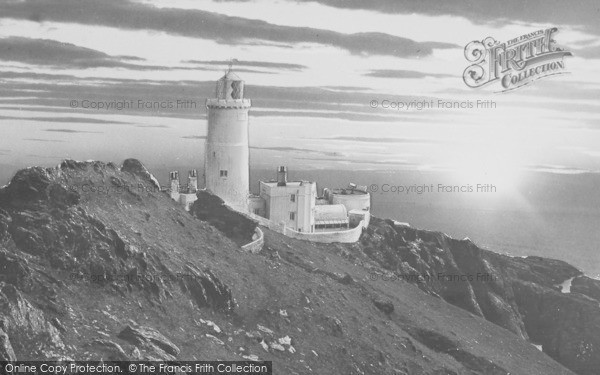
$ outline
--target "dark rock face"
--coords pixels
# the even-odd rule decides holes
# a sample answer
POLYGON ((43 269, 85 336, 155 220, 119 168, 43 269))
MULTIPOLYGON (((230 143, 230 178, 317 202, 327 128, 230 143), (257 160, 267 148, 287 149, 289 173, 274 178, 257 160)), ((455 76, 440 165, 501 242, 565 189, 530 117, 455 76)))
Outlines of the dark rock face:
MULTIPOLYGON (((73 334, 68 323, 78 319, 59 296, 68 284, 70 288, 98 288, 114 292, 123 297, 140 292, 150 303, 160 305, 179 295, 199 307, 231 313, 234 308, 234 300, 230 289, 207 267, 199 267, 192 262, 178 265, 155 249, 141 248, 134 238, 124 236, 121 225, 90 213, 89 203, 118 201, 121 207, 139 201, 144 196, 153 205, 162 194, 156 187, 151 175, 139 161, 129 158, 123 165, 123 173, 111 163, 65 161, 57 168, 31 168, 18 172, 7 186, 0 190, 0 322, 0 360, 23 359, 61 358, 61 354, 74 350, 65 345, 65 337, 73 334), (82 192, 81 188, 84 184, 89 187, 104 188, 103 193, 82 192), (133 189, 105 192, 115 186, 114 180, 133 189), (144 193, 136 192, 139 185, 144 193)), ((133 326, 123 332, 123 337, 130 341, 135 339, 139 348, 132 347, 128 354, 118 343, 106 338, 107 333, 87 343, 92 359, 141 359, 172 360, 180 353, 177 347, 152 328, 133 326)), ((84 325, 98 333, 99 328, 84 325)), ((144 213, 144 221, 149 220, 149 213, 144 213)))
MULTIPOLYGON (((149 360, 175 360, 180 353, 180 349, 162 334, 156 330, 150 327, 140 326, 133 327, 129 325, 118 334, 119 338, 139 347, 146 351, 146 355, 142 359, 149 360)), ((116 348, 118 353, 118 349, 119 348, 113 345, 113 352, 116 348)))
POLYGON ((361 247, 365 254, 401 279, 414 283, 424 291, 440 297, 450 303, 480 316, 525 338, 542 345, 544 352, 562 364, 580 374, 590 375, 596 374, 600 364, 600 282, 583 276, 579 270, 562 261, 538 257, 514 258, 490 252, 479 248, 469 240, 456 240, 440 233, 425 231, 403 226, 395 226, 393 222, 374 218, 370 226, 361 239, 361 247), (574 277, 570 294, 562 294, 556 285, 574 277))
POLYGON ((385 268, 396 273, 405 279, 415 282, 420 288, 472 313, 485 318, 525 338, 527 337, 517 308, 509 302, 513 299, 511 289, 506 287, 506 281, 501 273, 496 269, 497 265, 469 240, 460 241, 448 237, 442 233, 417 230, 407 227, 395 227, 392 221, 382 221, 376 219, 360 240, 366 254, 375 260, 385 268))
POLYGON ((588 375, 597 374, 600 367, 600 312, 599 301, 577 294, 566 294, 529 282, 515 282, 513 286, 515 291, 516 301, 523 315, 526 328, 532 340, 542 344, 544 352, 578 373, 588 375))
POLYGON ((63 186, 51 182, 49 172, 42 168, 36 167, 18 171, 9 184, 0 194, 0 202, 5 206, 11 206, 16 207, 34 204, 37 202, 44 202, 57 206, 66 207, 76 205, 79 201, 79 195, 77 192, 69 191, 63 186))
POLYGON ((27 280, 30 279, 31 273, 30 268, 29 270, 27 260, 23 258, 11 253, 4 249, 0 249, 0 281, 3 281, 21 288, 26 288, 27 280))
POLYGON ((3 329, 0 329, 0 361, 16 361, 17 359, 11 344, 8 336, 3 329))
POLYGON ((478 374, 501 375, 505 375, 509 373, 508 371, 483 358, 474 355, 462 349, 459 343, 444 336, 434 331, 425 329, 415 329, 410 333, 414 338, 436 352, 443 353, 453 357, 471 371, 478 374))
POLYGON ((229 288, 224 284, 209 270, 202 271, 190 266, 186 266, 187 275, 183 280, 183 286, 191 295, 199 307, 209 307, 224 312, 232 312, 234 307, 234 302, 232 294, 229 288))
POLYGON ((160 188, 157 181, 153 177, 152 175, 146 168, 139 160, 130 158, 125 160, 121 169, 122 172, 127 172, 139 177, 149 182, 157 188, 160 188))
POLYGON ((592 279, 588 277, 584 276, 580 276, 573 279, 571 286, 571 293, 577 293, 582 294, 596 300, 600 301, 600 280, 592 279))
POLYGON ((257 224, 253 221, 228 207, 224 203, 219 197, 204 191, 197 192, 198 200, 191 206, 190 213, 202 221, 206 221, 224 233, 228 237, 241 246, 252 241, 252 236, 254 235, 257 224))
POLYGON ((101 358, 111 361, 126 361, 134 359, 125 352, 121 345, 118 344, 113 341, 105 339, 97 339, 92 341, 89 345, 101 358))
POLYGON ((11 345, 14 351, 27 355, 25 356, 33 359, 37 355, 44 358, 44 353, 62 349, 64 345, 59 332, 54 326, 47 321, 43 311, 33 306, 13 285, 0 283, 0 315, 4 317, 2 330, 7 336, 4 342, 4 348, 9 356, 14 354, 11 350, 11 345), (30 345, 31 341, 38 343, 37 347, 30 345))

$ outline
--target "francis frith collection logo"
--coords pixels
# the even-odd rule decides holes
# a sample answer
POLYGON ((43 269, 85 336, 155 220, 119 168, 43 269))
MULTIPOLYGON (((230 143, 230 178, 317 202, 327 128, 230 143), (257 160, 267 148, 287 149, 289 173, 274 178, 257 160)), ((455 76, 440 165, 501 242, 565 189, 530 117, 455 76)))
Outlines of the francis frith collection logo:
POLYGON ((472 88, 477 88, 497 81, 501 86, 501 91, 508 91, 527 85, 536 80, 554 75, 566 73, 564 58, 573 54, 557 46, 553 36, 559 29, 554 27, 526 34, 502 43, 491 37, 486 38, 481 41, 472 41, 465 48, 465 58, 473 64, 466 68, 463 74, 463 79, 466 85, 472 88))

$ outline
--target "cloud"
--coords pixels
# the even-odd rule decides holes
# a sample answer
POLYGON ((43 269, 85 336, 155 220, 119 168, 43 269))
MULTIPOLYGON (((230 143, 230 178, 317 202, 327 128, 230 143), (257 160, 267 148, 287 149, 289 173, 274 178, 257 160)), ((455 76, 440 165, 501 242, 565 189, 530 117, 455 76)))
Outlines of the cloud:
POLYGON ((563 1, 529 0, 525 3, 519 0, 495 1, 497 0, 475 1, 441 2, 437 0, 381 0, 375 1, 353 0, 298 0, 305 2, 311 2, 315 1, 321 4, 342 9, 358 9, 374 11, 387 14, 422 14, 434 16, 449 15, 467 18, 476 23, 517 21, 524 21, 540 23, 553 23, 557 25, 569 24, 574 25, 584 25, 587 29, 599 31, 600 27, 598 20, 600 9, 597 0, 580 0, 575 4, 563 1))
POLYGON ((45 155, 31 154, 27 154, 24 156, 33 158, 50 159, 59 159, 64 160, 64 157, 62 156, 53 156, 45 155))
POLYGON ((328 156, 345 156, 345 154, 338 152, 327 152, 316 150, 303 148, 289 147, 261 147, 251 146, 250 149, 265 150, 271 151, 288 152, 296 152, 316 154, 328 156))
POLYGON ((172 67, 152 65, 145 65, 129 63, 124 61, 143 61, 144 59, 131 56, 111 56, 102 52, 68 43, 59 42, 54 40, 44 39, 35 39, 19 37, 9 37, 5 38, 0 38, 0 60, 27 64, 47 66, 63 69, 118 68, 124 68, 132 70, 144 71, 153 70, 163 71, 168 70, 197 70, 201 68, 181 67, 172 67))
POLYGON ((453 77, 455 76, 447 74, 429 73, 421 72, 417 71, 405 70, 373 70, 363 75, 371 77, 384 78, 397 78, 418 79, 427 77, 442 78, 453 77))
POLYGON ((390 160, 386 161, 362 160, 341 158, 312 158, 304 157, 302 158, 294 158, 300 160, 307 160, 323 162, 339 162, 357 164, 379 165, 398 166, 413 167, 417 167, 417 164, 404 161, 394 161, 390 160))
MULTIPOLYGON (((255 110, 250 113, 250 117, 292 117, 299 118, 303 117, 314 118, 339 119, 351 121, 370 122, 389 122, 400 118, 401 115, 396 112, 392 113, 393 117, 391 116, 380 115, 372 113, 366 113, 334 112, 304 111, 292 111, 294 110, 284 111, 255 110)), ((422 122, 427 120, 418 118, 411 118, 410 121, 422 122)))
POLYGON ((321 88, 325 89, 337 91, 367 91, 371 89, 365 87, 351 86, 324 86, 321 88))
POLYGON ((37 138, 25 138, 22 140, 31 141, 40 142, 57 143, 63 143, 66 141, 60 140, 45 139, 37 138))
POLYGON ((600 46, 594 46, 590 47, 587 47, 575 50, 572 50, 573 55, 577 57, 581 57, 587 59, 600 59, 600 46))
POLYGON ((169 126, 165 125, 137 125, 134 127, 147 128, 169 128, 169 126))
MULTIPOLYGON (((30 121, 45 122, 68 123, 76 123, 99 124, 128 124, 123 122, 91 118, 75 117, 28 117, 6 116, 0 116, 0 120, 11 120, 30 121)), ((27 108, 28 112, 31 109, 27 108)), ((56 131, 54 130, 47 130, 50 131, 56 131)), ((42 109, 45 111, 48 109, 42 109)))
POLYGON ((408 138, 389 137, 385 138, 367 137, 341 136, 336 137, 326 138, 319 138, 326 141, 349 141, 353 142, 376 143, 392 143, 415 144, 431 144, 436 142, 428 139, 408 138))
POLYGON ((531 165, 526 167, 527 170, 538 172, 542 172, 560 174, 580 174, 595 173, 599 173, 598 171, 594 171, 586 169, 577 168, 559 165, 531 165))
POLYGON ((123 0, 5 0, 0 5, 0 13, 4 18, 21 19, 39 22, 51 21, 106 26, 122 29, 137 30, 154 30, 182 36, 214 40, 220 43, 235 45, 258 41, 275 42, 286 44, 313 43, 332 46, 346 50, 353 54, 376 55, 385 55, 401 57, 414 57, 431 55, 433 48, 454 48, 458 46, 452 44, 433 42, 417 42, 410 39, 374 32, 347 34, 321 29, 277 25, 258 20, 227 16, 221 14, 199 10, 167 8, 160 9, 152 6, 123 0))
POLYGON ((84 131, 69 129, 44 129, 44 131, 49 132, 71 133, 91 133, 102 134, 102 132, 88 131, 84 131))
MULTIPOLYGON (((114 108, 102 112, 94 111, 93 114, 121 114, 148 115, 179 118, 201 119, 205 118, 204 99, 214 96, 215 81, 185 81, 106 79, 94 77, 82 78, 72 77, 68 79, 62 74, 58 80, 53 80, 51 75, 42 75, 23 73, 11 73, 7 77, 0 94, 0 103, 3 97, 17 97, 6 102, 13 108, 19 104, 43 106, 39 111, 44 111, 48 108, 62 108, 64 112, 93 113, 89 110, 69 108, 69 103, 72 99, 109 102, 134 100, 134 106, 120 111, 114 108), (137 101, 174 101, 179 99, 197 102, 197 106, 195 110, 168 109, 158 113, 137 108, 137 101), (22 92, 33 89, 39 90, 33 98, 22 98, 22 92)), ((399 120, 426 122, 432 119, 398 111, 373 110, 368 103, 374 99, 390 97, 390 95, 376 92, 356 91, 346 88, 342 90, 320 87, 287 87, 247 85, 245 89, 247 97, 253 100, 252 117, 276 116, 342 119, 357 121, 381 122, 399 120)), ((397 101, 430 100, 435 98, 421 96, 393 95, 397 101)), ((62 122, 64 117, 54 121, 62 122)), ((33 111, 37 109, 27 107, 33 111)))
MULTIPOLYGON (((303 65, 297 64, 285 63, 277 62, 255 61, 250 61, 236 60, 233 65, 234 65, 236 71, 239 71, 238 67, 245 67, 266 68, 288 70, 293 70, 298 71, 306 69, 307 67, 303 65)), ((214 66, 225 67, 229 65, 230 61, 220 60, 211 60, 207 61, 199 60, 188 60, 182 62, 189 63, 214 66)))
POLYGON ((134 56, 123 55, 115 56, 115 58, 126 61, 146 61, 146 59, 140 57, 134 56))
POLYGON ((123 63, 108 55, 95 50, 77 46, 72 44, 58 42, 53 40, 41 39, 34 39, 18 37, 9 37, 0 39, 0 60, 24 63, 29 64, 53 66, 63 68, 78 68, 85 69, 95 67, 126 67, 132 64, 123 63))
POLYGON ((205 139, 208 137, 204 136, 190 135, 188 136, 184 136, 180 138, 189 139, 205 139))

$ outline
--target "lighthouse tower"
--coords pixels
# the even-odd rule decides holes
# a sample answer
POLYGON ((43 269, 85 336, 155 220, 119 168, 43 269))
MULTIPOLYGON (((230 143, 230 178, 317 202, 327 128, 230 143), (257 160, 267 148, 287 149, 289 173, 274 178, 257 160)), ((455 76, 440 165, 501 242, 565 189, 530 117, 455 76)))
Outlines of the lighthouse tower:
POLYGON ((216 84, 216 97, 207 99, 206 103, 208 115, 208 129, 205 153, 205 185, 207 190, 220 197, 229 206, 245 213, 248 209, 249 185, 249 130, 248 113, 251 106, 251 101, 244 98, 244 82, 231 70, 231 65, 228 71, 216 84))

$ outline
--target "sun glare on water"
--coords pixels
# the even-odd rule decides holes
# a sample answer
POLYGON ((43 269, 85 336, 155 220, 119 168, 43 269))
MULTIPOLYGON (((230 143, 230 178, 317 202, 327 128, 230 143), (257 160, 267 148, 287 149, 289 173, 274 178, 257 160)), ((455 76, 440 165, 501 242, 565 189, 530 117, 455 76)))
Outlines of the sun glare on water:
POLYGON ((519 181, 519 167, 515 160, 511 160, 504 157, 474 157, 461 160, 451 164, 449 169, 453 170, 456 177, 456 181, 461 184, 482 185, 491 185, 497 188, 496 192, 509 192, 515 189, 519 181))

